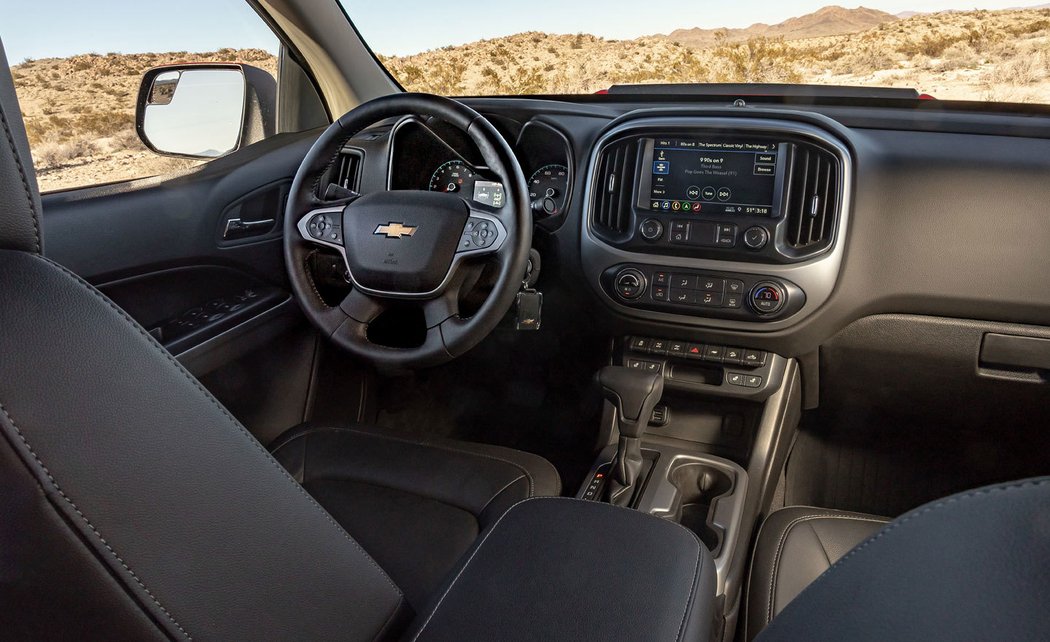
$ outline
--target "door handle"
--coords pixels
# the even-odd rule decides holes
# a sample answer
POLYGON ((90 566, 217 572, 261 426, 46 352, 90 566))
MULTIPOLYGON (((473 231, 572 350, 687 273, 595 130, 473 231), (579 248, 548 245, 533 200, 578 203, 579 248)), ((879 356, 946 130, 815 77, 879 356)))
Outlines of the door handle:
POLYGON ((269 233, 277 222, 275 218, 245 221, 240 218, 232 218, 227 220, 223 236, 223 240, 228 240, 263 235, 269 233))

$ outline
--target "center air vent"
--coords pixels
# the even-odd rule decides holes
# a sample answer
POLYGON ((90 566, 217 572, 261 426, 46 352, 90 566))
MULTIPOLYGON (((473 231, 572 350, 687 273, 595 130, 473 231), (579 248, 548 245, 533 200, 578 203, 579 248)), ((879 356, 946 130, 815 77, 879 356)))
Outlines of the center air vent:
POLYGON ((614 238, 623 236, 630 229, 632 217, 631 210, 631 187, 638 157, 638 144, 635 140, 615 142, 605 148, 601 153, 595 178, 593 206, 593 222, 595 230, 605 236, 614 238))
POLYGON ((830 242, 838 206, 841 181, 840 164, 836 156, 822 148, 798 143, 794 148, 786 182, 786 192, 787 196, 785 210, 786 225, 785 240, 789 247, 809 253, 822 249, 830 242))

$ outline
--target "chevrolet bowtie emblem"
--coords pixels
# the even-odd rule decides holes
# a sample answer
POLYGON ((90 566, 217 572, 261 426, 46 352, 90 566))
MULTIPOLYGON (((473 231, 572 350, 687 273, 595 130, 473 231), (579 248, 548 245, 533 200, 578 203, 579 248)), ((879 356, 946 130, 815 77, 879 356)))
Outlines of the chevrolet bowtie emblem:
POLYGON ((374 235, 384 235, 388 238, 395 238, 399 239, 403 237, 411 237, 418 228, 414 226, 407 226, 400 223, 391 223, 384 225, 379 225, 375 230, 374 235))

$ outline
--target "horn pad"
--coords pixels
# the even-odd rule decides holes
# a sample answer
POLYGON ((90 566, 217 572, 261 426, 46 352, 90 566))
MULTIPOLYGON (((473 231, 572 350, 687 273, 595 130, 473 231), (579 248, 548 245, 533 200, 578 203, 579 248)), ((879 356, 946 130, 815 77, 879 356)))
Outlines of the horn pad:
POLYGON ((344 243, 348 265, 354 281, 359 285, 370 290, 399 294, 424 294, 435 290, 442 284, 450 269, 465 225, 469 217, 469 207, 461 197, 452 194, 406 190, 377 192, 363 196, 348 205, 343 212, 344 243))

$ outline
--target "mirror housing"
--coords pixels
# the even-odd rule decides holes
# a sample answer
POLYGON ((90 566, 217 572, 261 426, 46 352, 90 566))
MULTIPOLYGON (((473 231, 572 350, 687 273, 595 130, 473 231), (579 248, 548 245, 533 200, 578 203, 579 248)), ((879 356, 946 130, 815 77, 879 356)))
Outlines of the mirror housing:
POLYGON ((276 119, 276 81, 269 73, 257 67, 233 63, 189 63, 160 66, 149 70, 143 75, 136 104, 136 130, 144 145, 153 152, 163 155, 187 158, 209 159, 219 157, 247 146, 274 134, 276 119))

